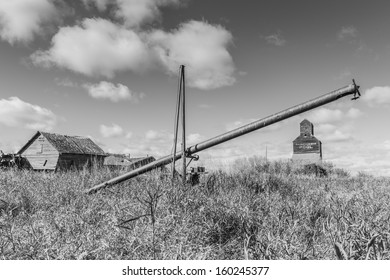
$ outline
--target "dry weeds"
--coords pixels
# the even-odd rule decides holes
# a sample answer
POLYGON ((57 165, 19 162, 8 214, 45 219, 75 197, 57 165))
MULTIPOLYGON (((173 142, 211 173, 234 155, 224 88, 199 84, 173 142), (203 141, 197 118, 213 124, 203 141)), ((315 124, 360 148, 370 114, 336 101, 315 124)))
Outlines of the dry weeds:
POLYGON ((373 177, 362 173, 353 177, 345 171, 328 165, 323 166, 329 175, 325 177, 316 176, 311 170, 295 166, 288 162, 267 162, 259 158, 252 158, 244 161, 236 162, 232 172, 228 173, 221 171, 211 173, 202 186, 182 188, 179 181, 172 186, 170 178, 158 172, 154 172, 92 195, 84 195, 83 190, 118 174, 108 170, 75 171, 64 173, 45 173, 13 170, 0 172, 0 258, 5 259, 390 259, 390 179, 373 177))

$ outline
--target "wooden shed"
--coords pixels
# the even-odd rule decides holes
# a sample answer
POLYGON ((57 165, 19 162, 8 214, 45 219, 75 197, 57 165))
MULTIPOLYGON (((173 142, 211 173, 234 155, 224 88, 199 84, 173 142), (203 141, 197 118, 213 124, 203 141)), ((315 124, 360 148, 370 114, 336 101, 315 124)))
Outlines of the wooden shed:
POLYGON ((78 169, 93 163, 102 164, 106 155, 102 149, 89 138, 78 136, 70 136, 38 131, 20 150, 18 154, 27 159, 34 170, 57 170, 78 169))

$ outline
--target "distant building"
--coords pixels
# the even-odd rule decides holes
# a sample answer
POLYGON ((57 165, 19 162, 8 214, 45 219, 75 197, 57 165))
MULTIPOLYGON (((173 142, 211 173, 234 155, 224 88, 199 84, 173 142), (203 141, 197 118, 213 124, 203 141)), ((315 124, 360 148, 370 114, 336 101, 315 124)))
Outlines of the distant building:
POLYGON ((293 155, 292 159, 295 161, 302 161, 305 163, 317 163, 322 161, 322 143, 314 135, 314 127, 312 123, 305 118, 300 124, 300 134, 293 142, 293 155))
POLYGON ((94 163, 102 165, 106 154, 102 149, 89 138, 78 136, 70 136, 44 132, 37 131, 34 135, 20 150, 18 154, 27 159, 31 166, 35 170, 65 170, 74 168, 78 169, 90 164, 94 163))
POLYGON ((156 160, 155 158, 151 156, 136 158, 132 158, 129 156, 124 155, 120 154, 109 154, 104 160, 104 165, 113 169, 125 169, 128 171, 132 170, 147 164, 156 160))

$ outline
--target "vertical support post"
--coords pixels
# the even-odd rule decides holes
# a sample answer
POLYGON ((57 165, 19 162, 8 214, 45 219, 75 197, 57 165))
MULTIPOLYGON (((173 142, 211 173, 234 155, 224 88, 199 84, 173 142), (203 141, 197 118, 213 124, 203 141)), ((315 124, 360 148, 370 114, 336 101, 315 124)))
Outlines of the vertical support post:
POLYGON ((186 182, 186 140, 185 121, 185 74, 184 65, 181 65, 181 90, 182 96, 181 100, 182 110, 182 158, 183 162, 182 174, 183 186, 185 186, 186 182))
POLYGON ((175 173, 175 166, 176 160, 175 158, 177 146, 177 142, 179 125, 180 106, 181 102, 181 85, 182 87, 181 78, 181 70, 180 68, 179 75, 178 85, 177 98, 176 111, 174 123, 174 140, 173 145, 172 164, 172 180, 174 179, 175 173))

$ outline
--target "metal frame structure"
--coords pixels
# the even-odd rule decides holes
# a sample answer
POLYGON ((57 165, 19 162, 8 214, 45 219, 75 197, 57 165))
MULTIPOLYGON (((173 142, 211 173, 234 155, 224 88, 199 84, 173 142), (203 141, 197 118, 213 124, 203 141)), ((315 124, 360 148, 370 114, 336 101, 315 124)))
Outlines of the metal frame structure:
POLYGON ((177 100, 176 109, 176 113, 174 123, 174 140, 173 144, 172 163, 172 180, 174 177, 176 172, 175 169, 175 164, 176 160, 174 155, 176 154, 177 141, 178 135, 178 130, 180 115, 180 110, 181 112, 182 134, 182 144, 181 144, 183 164, 182 170, 182 174, 183 186, 186 182, 186 158, 185 154, 186 148, 186 142, 185 111, 185 66, 181 64, 179 72, 179 80, 177 100))
POLYGON ((114 178, 91 188, 85 191, 86 193, 90 194, 102 189, 106 188, 130 179, 139 175, 168 164, 183 157, 190 157, 196 153, 241 136, 251 132, 265 127, 310 110, 329 103, 349 95, 353 95, 352 101, 358 99, 360 95, 359 87, 354 80, 352 84, 328 93, 311 100, 287 109, 262 119, 257 120, 253 122, 210 139, 204 141, 185 149, 185 152, 178 152, 173 155, 168 155, 146 165, 114 178))

